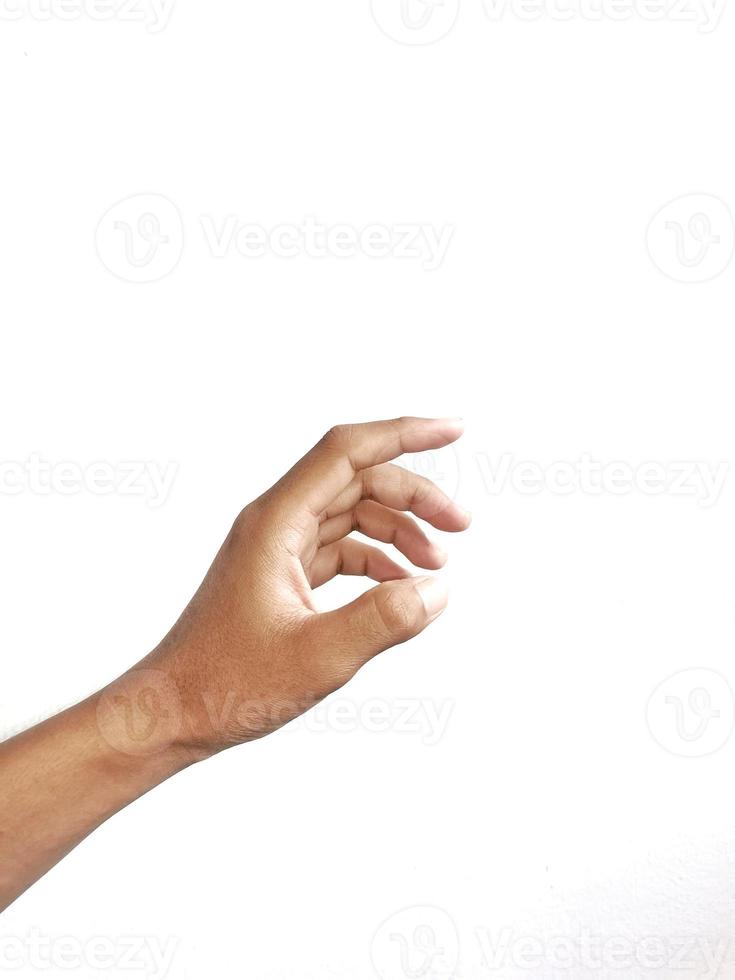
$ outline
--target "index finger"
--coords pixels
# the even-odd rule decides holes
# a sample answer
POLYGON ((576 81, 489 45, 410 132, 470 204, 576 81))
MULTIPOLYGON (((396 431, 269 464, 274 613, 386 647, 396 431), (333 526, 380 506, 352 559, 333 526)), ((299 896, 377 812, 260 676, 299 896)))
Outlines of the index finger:
POLYGON ((334 427, 275 485, 272 492, 283 498, 289 508, 306 509, 317 519, 339 493, 345 489, 358 471, 395 459, 405 453, 412 453, 441 448, 455 441, 463 432, 463 420, 454 418, 431 419, 411 417, 334 427))

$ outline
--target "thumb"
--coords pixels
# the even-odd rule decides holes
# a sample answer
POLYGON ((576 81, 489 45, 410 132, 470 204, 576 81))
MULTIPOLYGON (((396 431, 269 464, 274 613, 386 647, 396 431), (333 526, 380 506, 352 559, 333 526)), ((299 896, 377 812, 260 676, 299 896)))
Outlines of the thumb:
POLYGON ((339 653, 354 670, 376 655, 417 635, 445 610, 448 599, 448 590, 441 580, 431 577, 409 578, 383 583, 370 590, 348 605, 319 616, 319 638, 324 647, 339 653))

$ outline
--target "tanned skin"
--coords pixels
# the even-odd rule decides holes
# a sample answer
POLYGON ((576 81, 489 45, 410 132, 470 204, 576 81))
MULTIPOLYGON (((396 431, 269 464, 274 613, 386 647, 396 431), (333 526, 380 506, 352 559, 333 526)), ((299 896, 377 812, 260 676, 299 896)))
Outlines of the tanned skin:
POLYGON ((448 596, 441 581, 424 575, 414 577, 380 550, 350 537, 355 530, 380 542, 391 543, 416 567, 432 570, 442 567, 447 557, 405 511, 446 532, 468 528, 469 516, 430 481, 390 462, 402 454, 437 449, 453 442, 463 433, 460 420, 407 418, 335 427, 274 486, 240 513, 197 592, 171 631, 149 655, 97 694, 0 745, 0 911, 15 899, 111 815, 174 774, 229 747, 268 735, 341 687, 373 656, 418 634, 444 611, 448 596), (339 610, 319 613, 312 592, 338 574, 365 576, 380 584, 339 610))

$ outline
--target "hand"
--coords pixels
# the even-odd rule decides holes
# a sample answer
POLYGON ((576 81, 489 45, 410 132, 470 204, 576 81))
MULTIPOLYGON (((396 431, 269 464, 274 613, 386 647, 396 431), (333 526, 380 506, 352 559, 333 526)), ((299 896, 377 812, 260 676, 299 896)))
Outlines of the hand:
POLYGON ((96 712, 102 734, 125 752, 146 754, 174 744, 197 758, 270 733, 342 686, 373 656, 422 632, 445 608, 448 594, 440 580, 424 576, 415 578, 380 550, 348 537, 354 529, 380 542, 391 543, 417 567, 438 570, 447 557, 403 511, 409 511, 442 531, 461 531, 469 525, 469 516, 428 480, 388 462, 402 454, 444 447, 462 435, 459 420, 402 419, 334 428, 268 492, 242 510, 196 595, 170 633, 150 656, 103 692, 96 712), (340 610, 318 613, 312 591, 338 574, 365 575, 380 584, 340 610))
POLYGON ((447 446, 462 434, 459 421, 407 419, 335 428, 279 482, 240 514, 198 591, 170 633, 147 658, 108 687, 0 745, 0 909, 4 908, 107 818, 166 779, 195 762, 229 746, 263 736, 293 718, 348 681, 365 662, 378 653, 419 633, 443 611, 448 597, 439 581, 425 576, 414 578, 380 551, 347 537, 353 530, 394 545, 415 565, 436 570, 446 557, 402 511, 409 511, 446 532, 466 529, 470 518, 430 482, 388 462, 399 455, 447 446), (335 612, 317 613, 311 591, 339 573, 365 575, 382 584, 335 612))

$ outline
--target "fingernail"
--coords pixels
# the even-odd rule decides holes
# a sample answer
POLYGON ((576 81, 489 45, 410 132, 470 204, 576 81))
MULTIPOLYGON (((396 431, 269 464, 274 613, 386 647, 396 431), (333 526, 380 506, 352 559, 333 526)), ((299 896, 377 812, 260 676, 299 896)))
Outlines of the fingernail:
POLYGON ((438 560, 443 564, 447 561, 449 557, 449 553, 442 547, 438 544, 434 542, 433 544, 433 548, 438 560))
POLYGON ((431 577, 425 577, 416 581, 415 586, 424 606, 430 621, 437 617, 446 607, 448 600, 448 589, 442 580, 431 577))

